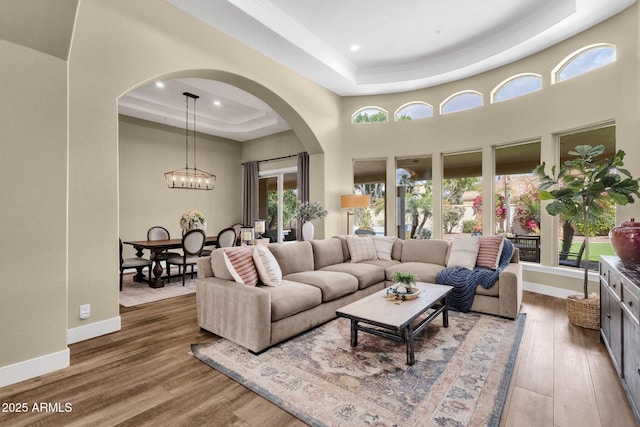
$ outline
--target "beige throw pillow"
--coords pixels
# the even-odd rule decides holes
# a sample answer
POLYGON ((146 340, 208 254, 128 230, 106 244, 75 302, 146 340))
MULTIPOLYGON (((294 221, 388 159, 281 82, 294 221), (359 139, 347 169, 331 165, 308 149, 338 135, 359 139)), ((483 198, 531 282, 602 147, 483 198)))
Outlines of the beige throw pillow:
POLYGON ((274 256, 266 245, 258 245, 254 251, 253 256, 253 260, 257 270, 260 280, 264 285, 271 286, 279 286, 282 282, 282 272, 277 261, 274 256))
POLYGON ((376 249, 371 236, 366 236, 362 237, 349 235, 346 237, 349 250, 351 257, 351 262, 355 263, 367 260, 376 260, 377 258, 376 249))
POLYGON ((447 262, 447 267, 458 266, 464 267, 472 270, 475 266, 480 246, 480 239, 477 237, 471 237, 469 238, 465 238, 455 239, 452 241, 449 258, 447 262))
POLYGON ((390 260, 392 259, 391 255, 395 239, 394 237, 384 236, 372 236, 372 238, 376 251, 377 258, 381 260, 390 260))

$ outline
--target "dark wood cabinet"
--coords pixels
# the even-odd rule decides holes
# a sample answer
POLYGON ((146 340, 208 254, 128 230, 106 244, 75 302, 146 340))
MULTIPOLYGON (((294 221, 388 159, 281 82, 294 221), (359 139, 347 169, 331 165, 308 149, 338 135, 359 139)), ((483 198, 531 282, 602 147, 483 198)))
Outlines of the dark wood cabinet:
POLYGON ((640 263, 623 261, 613 256, 602 256, 600 262, 601 322, 601 338, 611 356, 614 366, 620 377, 626 393, 636 417, 640 422, 640 271, 640 263))

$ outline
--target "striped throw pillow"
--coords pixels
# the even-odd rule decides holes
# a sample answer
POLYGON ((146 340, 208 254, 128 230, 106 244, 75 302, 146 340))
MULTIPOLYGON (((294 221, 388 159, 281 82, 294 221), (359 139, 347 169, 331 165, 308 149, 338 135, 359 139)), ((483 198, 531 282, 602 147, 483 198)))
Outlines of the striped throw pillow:
POLYGON ((498 268, 503 245, 504 243, 504 237, 500 234, 499 236, 485 237, 480 237, 480 246, 477 259, 476 264, 479 267, 489 268, 495 270, 498 268))
POLYGON ((247 246, 224 250, 224 258, 227 268, 236 282, 250 286, 255 286, 258 282, 258 276, 251 251, 247 246))

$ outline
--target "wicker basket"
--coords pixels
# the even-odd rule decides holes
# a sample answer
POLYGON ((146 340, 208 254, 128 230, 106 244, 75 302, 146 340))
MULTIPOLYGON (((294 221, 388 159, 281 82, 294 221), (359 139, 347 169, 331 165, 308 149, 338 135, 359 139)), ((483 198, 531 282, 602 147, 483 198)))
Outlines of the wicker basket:
POLYGON ((570 323, 574 325, 589 329, 600 330, 600 308, 599 299, 595 299, 590 298, 586 300, 580 295, 572 295, 567 297, 567 312, 570 323))

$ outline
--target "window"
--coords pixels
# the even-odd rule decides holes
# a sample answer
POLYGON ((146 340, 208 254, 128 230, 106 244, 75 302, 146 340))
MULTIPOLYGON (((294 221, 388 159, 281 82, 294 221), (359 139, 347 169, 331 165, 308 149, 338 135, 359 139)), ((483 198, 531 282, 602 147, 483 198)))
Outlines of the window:
POLYGON ((441 105, 441 114, 447 114, 451 113, 479 107, 483 106, 483 97, 481 93, 469 90, 470 91, 463 91, 452 95, 443 101, 441 105))
POLYGON ((494 103, 499 102, 524 95, 541 89, 542 85, 541 76, 536 74, 518 74, 520 75, 513 76, 497 85, 492 92, 491 96, 494 103))
POLYGON ((356 209, 352 229, 348 231, 351 234, 363 229, 374 233, 378 235, 385 235, 385 223, 386 217, 385 206, 386 194, 385 190, 386 176, 386 159, 375 159, 371 160, 354 160, 353 164, 354 174, 354 194, 370 195, 371 203, 370 208, 366 208, 356 209))
POLYGON ((396 158, 397 213, 398 222, 397 237, 404 239, 429 239, 432 235, 432 161, 431 157, 396 158))
POLYGON ((520 260, 525 261, 540 263, 540 201, 538 195, 538 179, 532 172, 540 163, 541 141, 532 141, 513 145, 495 147, 495 184, 494 188, 495 210, 495 234, 508 233, 512 242, 520 251, 520 260))
POLYGON ((422 102, 410 102, 400 107, 395 113, 395 121, 404 121, 415 120, 433 117, 433 110, 432 106, 426 103, 422 102))
POLYGON ((260 172, 259 177, 259 217, 266 219, 266 230, 263 236, 269 238, 273 241, 279 242, 292 240, 296 240, 296 221, 293 215, 297 205, 297 168, 289 168, 280 170, 260 172))
POLYGON ((352 116, 352 123, 356 124, 365 123, 388 122, 388 112, 381 108, 373 106, 364 107, 356 111, 352 116))
MULTIPOLYGON (((608 231, 615 226, 615 203, 607 206, 599 219, 590 223, 590 249, 589 260, 580 257, 583 239, 583 224, 578 222, 570 223, 559 218, 560 224, 558 251, 559 265, 566 266, 584 267, 586 261, 590 269, 598 269, 599 255, 615 255, 609 242, 608 231), (568 257, 563 255, 567 253, 572 255, 568 257)), ((611 158, 616 152, 615 131, 615 125, 559 136, 560 164, 564 164, 565 161, 575 159, 575 156, 569 155, 569 151, 573 150, 576 146, 586 144, 594 146, 601 144, 605 146, 605 151, 599 158, 611 158)))
POLYGON ((482 182, 482 151, 468 152, 443 155, 442 222, 444 238, 453 239, 461 237, 466 237, 470 234, 482 235, 482 225, 481 216, 477 213, 482 210, 483 202, 476 197, 481 194, 482 182))
POLYGON ((561 61, 552 71, 552 83, 564 81, 616 61, 616 51, 615 46, 603 43, 587 46, 571 54, 561 61))

